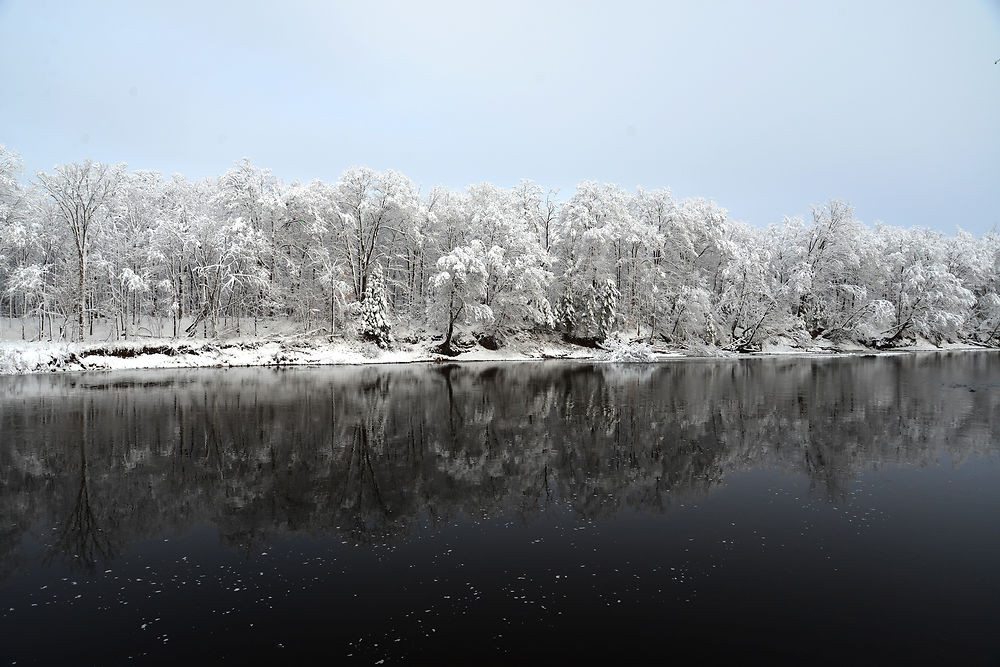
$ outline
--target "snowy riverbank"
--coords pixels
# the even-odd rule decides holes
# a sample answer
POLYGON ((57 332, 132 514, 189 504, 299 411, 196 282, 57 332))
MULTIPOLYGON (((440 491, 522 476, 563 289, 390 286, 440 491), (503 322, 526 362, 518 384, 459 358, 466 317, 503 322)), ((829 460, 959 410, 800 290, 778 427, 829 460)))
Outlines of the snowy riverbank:
MULTIPOLYGON (((388 351, 362 341, 280 338, 266 340, 240 339, 222 341, 154 340, 133 342, 99 343, 0 342, 0 374, 15 374, 62 371, 205 367, 284 366, 431 362, 439 360, 469 361, 524 360, 549 358, 590 359, 608 353, 566 344, 514 344, 495 352, 476 345, 452 358, 433 352, 433 342, 397 343, 388 351)), ((676 353, 662 353, 655 356, 681 356, 676 353)))
POLYGON ((688 357, 746 357, 776 355, 833 355, 866 353, 895 354, 913 351, 933 351, 989 349, 967 344, 946 343, 939 346, 922 340, 908 347, 877 351, 855 345, 835 345, 821 341, 813 345, 799 345, 784 339, 766 342, 759 353, 739 355, 714 348, 687 349, 621 344, 606 351, 569 344, 554 336, 546 339, 526 337, 511 340, 500 350, 492 350, 470 343, 458 356, 444 356, 434 351, 435 340, 398 341, 391 350, 382 350, 371 344, 356 340, 315 338, 278 337, 266 339, 196 340, 153 339, 130 342, 100 343, 32 342, 0 342, 0 374, 18 374, 66 371, 214 367, 336 365, 427 362, 514 361, 561 359, 619 362, 649 362, 688 357))

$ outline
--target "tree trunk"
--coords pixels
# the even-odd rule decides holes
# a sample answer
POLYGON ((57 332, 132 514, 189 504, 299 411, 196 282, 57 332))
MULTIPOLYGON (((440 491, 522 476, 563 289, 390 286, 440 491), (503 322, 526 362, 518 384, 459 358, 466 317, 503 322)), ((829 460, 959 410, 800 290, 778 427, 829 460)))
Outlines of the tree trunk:
POLYGON ((85 300, 85 256, 82 251, 78 253, 78 302, 77 306, 78 314, 78 341, 83 343, 84 337, 84 322, 85 300))

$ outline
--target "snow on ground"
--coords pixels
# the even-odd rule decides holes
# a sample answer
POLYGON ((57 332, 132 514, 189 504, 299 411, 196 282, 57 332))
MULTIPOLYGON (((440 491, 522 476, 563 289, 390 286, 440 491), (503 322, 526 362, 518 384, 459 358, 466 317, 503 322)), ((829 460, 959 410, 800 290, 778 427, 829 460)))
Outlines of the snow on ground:
POLYGON ((847 350, 841 345, 836 345, 831 341, 822 338, 812 339, 807 336, 796 338, 785 336, 776 336, 764 341, 761 345, 760 354, 765 355, 802 355, 819 356, 836 354, 849 351, 860 351, 869 349, 862 346, 856 346, 856 349, 847 350))
POLYGON ((55 371, 109 370, 194 367, 267 366, 357 364, 426 362, 439 360, 479 361, 540 359, 545 357, 588 358, 593 357, 568 348, 572 347, 513 346, 491 351, 477 346, 456 357, 446 357, 431 351, 435 340, 416 343, 396 343, 390 350, 381 350, 372 344, 357 340, 335 339, 331 342, 325 338, 313 339, 283 337, 268 340, 239 339, 220 341, 197 341, 153 339, 136 342, 102 343, 58 343, 36 342, 20 343, 0 342, 0 374, 13 374, 55 371))
MULTIPOLYGON (((557 335, 537 336, 522 334, 509 339, 499 350, 489 350, 467 338, 457 347, 464 351, 453 357, 441 355, 433 349, 439 341, 429 336, 411 336, 396 342, 390 350, 383 350, 370 343, 346 337, 272 336, 266 339, 236 338, 223 340, 159 339, 110 343, 22 342, 0 342, 0 374, 18 374, 60 371, 113 370, 167 368, 313 365, 373 364, 446 361, 453 362, 482 362, 550 359, 584 360, 614 363, 646 363, 686 357, 746 357, 755 355, 737 354, 706 346, 681 349, 657 346, 619 336, 614 337, 604 349, 581 347, 564 342, 557 335)), ((836 354, 877 353, 873 350, 854 344, 833 344, 828 341, 810 341, 805 345, 789 338, 776 338, 763 342, 759 355, 794 355, 827 356, 836 354)), ((948 343, 937 346, 927 341, 920 340, 908 348, 876 352, 881 354, 921 351, 984 349, 975 345, 948 343)))
POLYGON ((923 338, 918 337, 916 341, 913 345, 901 349, 916 351, 978 350, 985 349, 981 346, 967 343, 951 342, 944 342, 940 344, 936 344, 923 338))
POLYGON ((166 340, 103 344, 83 343, 0 343, 0 374, 58 371, 142 369, 154 368, 253 366, 353 364, 429 361, 434 357, 428 352, 405 345, 386 352, 359 342, 284 339, 262 340, 242 340, 189 342, 166 340))

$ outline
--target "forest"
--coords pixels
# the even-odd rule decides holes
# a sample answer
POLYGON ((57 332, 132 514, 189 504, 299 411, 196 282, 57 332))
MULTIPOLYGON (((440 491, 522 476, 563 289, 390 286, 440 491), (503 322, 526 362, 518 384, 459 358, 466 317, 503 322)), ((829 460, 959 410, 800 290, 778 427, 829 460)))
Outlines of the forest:
POLYGON ((397 336, 427 335, 447 353, 461 331, 495 349, 512 335, 551 332, 572 343, 597 347, 612 336, 682 347, 753 351, 771 337, 849 341, 871 347, 899 346, 920 337, 933 342, 960 341, 996 346, 1000 343, 1000 234, 995 230, 979 239, 959 230, 953 237, 925 229, 861 223, 849 203, 835 199, 814 207, 810 218, 790 217, 763 228, 730 219, 725 208, 703 198, 675 199, 669 189, 628 191, 617 185, 584 181, 568 196, 526 180, 509 189, 482 182, 458 192, 438 185, 424 192, 401 173, 351 167, 335 182, 286 183, 245 158, 219 177, 199 180, 89 161, 69 163, 25 179, 20 155, 0 145, 0 316, 9 324, 1 337, 66 341, 258 336, 266 323, 280 322, 301 335, 357 337, 388 349, 397 336))

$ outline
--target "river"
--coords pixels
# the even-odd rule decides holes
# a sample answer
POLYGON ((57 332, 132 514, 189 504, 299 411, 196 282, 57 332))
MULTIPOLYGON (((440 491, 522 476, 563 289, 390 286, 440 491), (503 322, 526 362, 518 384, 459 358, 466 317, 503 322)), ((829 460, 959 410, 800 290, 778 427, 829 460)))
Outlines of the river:
POLYGON ((996 663, 1000 655, 1000 355, 992 351, 868 357, 684 360, 648 366, 549 362, 121 372, 0 377, 0 658, 4 664, 156 664, 324 660, 345 664, 665 661, 691 654, 711 663, 732 659, 826 663, 996 663))

